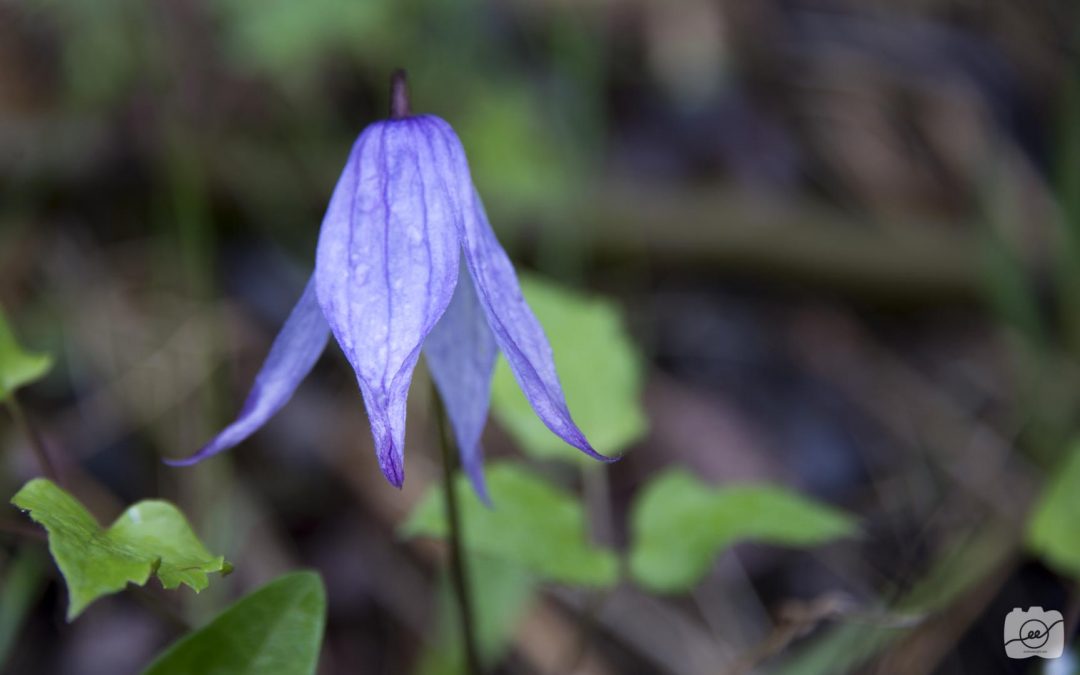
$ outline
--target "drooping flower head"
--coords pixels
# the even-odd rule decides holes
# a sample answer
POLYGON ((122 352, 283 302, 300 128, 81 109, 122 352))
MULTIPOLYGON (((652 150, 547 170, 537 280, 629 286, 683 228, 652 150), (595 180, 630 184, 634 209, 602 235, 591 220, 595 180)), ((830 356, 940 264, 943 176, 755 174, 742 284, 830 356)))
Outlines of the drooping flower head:
POLYGON ((391 118, 368 126, 357 139, 328 205, 318 241, 314 274, 277 338, 237 419, 191 457, 168 463, 188 466, 241 443, 287 403, 301 380, 312 370, 332 333, 355 372, 368 414, 379 464, 388 481, 398 488, 403 484, 406 400, 416 364, 422 352, 451 422, 464 467, 479 495, 486 500, 479 440, 487 417, 491 380, 497 354, 501 350, 535 412, 551 431, 595 459, 609 460, 595 451, 571 418, 556 372, 548 339, 523 297, 512 264, 496 238, 472 182, 463 147, 450 125, 436 116, 410 114, 403 71, 391 79, 391 118))

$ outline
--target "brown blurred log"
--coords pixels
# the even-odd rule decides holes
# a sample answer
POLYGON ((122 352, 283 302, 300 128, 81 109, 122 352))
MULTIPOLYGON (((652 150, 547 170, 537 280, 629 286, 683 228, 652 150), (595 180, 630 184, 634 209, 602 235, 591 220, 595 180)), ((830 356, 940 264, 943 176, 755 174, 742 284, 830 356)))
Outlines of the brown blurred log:
POLYGON ((582 234, 601 261, 639 259, 649 267, 676 268, 702 274, 736 274, 837 293, 864 301, 908 304, 969 303, 978 299, 981 291, 980 251, 982 244, 978 235, 952 224, 866 222, 801 201, 781 202, 752 199, 725 189, 637 189, 614 185, 584 210, 587 227, 582 234))

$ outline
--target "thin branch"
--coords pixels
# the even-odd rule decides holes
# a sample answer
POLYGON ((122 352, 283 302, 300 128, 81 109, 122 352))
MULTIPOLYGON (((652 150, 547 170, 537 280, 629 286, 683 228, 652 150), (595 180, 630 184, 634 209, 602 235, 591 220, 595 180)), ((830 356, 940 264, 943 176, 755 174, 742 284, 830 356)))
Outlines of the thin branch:
POLYGON ((60 473, 51 458, 47 446, 17 399, 15 392, 11 392, 5 402, 7 408, 21 434, 27 439, 38 461, 45 476, 60 485, 64 484, 60 473))

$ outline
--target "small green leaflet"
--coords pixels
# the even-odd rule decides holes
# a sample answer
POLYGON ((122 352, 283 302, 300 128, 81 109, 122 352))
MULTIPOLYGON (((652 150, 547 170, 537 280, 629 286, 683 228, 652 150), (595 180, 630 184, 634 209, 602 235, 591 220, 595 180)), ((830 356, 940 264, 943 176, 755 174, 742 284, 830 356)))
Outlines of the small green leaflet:
MULTIPOLYGON (((573 417, 595 448, 603 454, 615 455, 642 437, 647 430, 647 421, 641 401, 643 374, 642 360, 626 333, 619 308, 607 300, 580 295, 530 275, 522 275, 521 282, 523 292, 551 342, 560 379, 573 417)), ((515 380, 504 358, 500 357, 492 385, 492 411, 500 422, 529 453, 538 458, 556 458, 564 460, 594 462, 553 434, 536 416, 515 380)))
POLYGON ((1071 449, 1059 470, 1055 471, 1037 504, 1028 524, 1027 539, 1029 548, 1044 559, 1052 567, 1075 578, 1080 578, 1080 443, 1076 443, 1071 449))
POLYGON ((707 573, 716 556, 737 541, 748 540, 788 546, 811 546, 854 534, 856 530, 854 519, 841 511, 805 498, 782 487, 745 485, 721 488, 707 486, 687 471, 675 468, 659 475, 640 494, 631 513, 632 550, 629 569, 636 582, 651 591, 673 593, 689 590, 707 573))
POLYGON ((186 636, 169 648, 145 671, 143 675, 312 675, 316 670, 325 626, 326 610, 326 593, 320 577, 315 572, 296 572, 282 576, 239 600, 204 627, 186 636))
POLYGON ((157 575, 164 588, 173 589, 184 583, 198 592, 208 586, 208 572, 228 573, 232 569, 221 556, 213 557, 195 535, 182 513, 169 502, 154 500, 143 501, 129 507, 106 531, 74 497, 47 479, 37 478, 28 483, 11 499, 14 505, 29 513, 32 520, 44 526, 48 533, 50 551, 66 581, 70 597, 67 619, 72 621, 91 603, 102 596, 120 591, 129 583, 144 585, 152 573, 157 575))
POLYGON ((49 371, 52 365, 52 358, 48 355, 27 352, 19 345, 3 312, 0 308, 0 400, 6 399, 17 389, 41 378, 49 371))
MULTIPOLYGON (((479 501, 464 476, 457 476, 457 489, 462 515, 465 544, 470 550, 515 562, 542 579, 583 586, 606 587, 616 584, 618 576, 618 562, 611 551, 591 545, 587 539, 585 514, 580 503, 572 496, 552 486, 519 466, 504 463, 488 465, 487 481, 494 508, 488 508, 479 501)), ((430 489, 401 528, 403 536, 446 537, 442 489, 430 489)))

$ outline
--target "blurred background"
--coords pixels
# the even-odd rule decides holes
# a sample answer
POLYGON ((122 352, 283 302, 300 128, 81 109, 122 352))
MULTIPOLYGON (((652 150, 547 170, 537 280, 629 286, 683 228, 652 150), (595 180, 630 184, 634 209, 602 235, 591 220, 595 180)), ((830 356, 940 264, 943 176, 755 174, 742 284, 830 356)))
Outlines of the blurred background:
MULTIPOLYGON (((684 466, 708 484, 773 481, 847 510, 859 518, 862 536, 812 552, 745 544, 724 553, 693 592, 660 597, 623 584, 595 607, 589 593, 542 584, 517 611, 498 673, 1070 673, 1076 661, 1010 661, 1001 653, 1001 622, 1013 606, 1080 611, 1077 583, 1025 547, 1025 520, 1043 487, 1067 458, 1080 421, 1080 101, 1076 6, 1061 0, 788 1, 690 0, 408 0, 2 0, 0 4, 0 302, 23 343, 58 360, 49 377, 23 392, 22 401, 77 494, 104 523, 134 500, 161 497, 178 502, 211 550, 225 552, 237 572, 204 592, 123 594, 100 601, 75 623, 64 622, 65 589, 40 545, 27 546, 11 508, 0 531, 0 656, 9 673, 116 674, 137 672, 188 623, 200 624, 237 596, 291 568, 315 567, 329 586, 329 618, 320 674, 455 672, 435 657, 442 547, 400 538, 397 528, 438 471, 423 374, 412 389, 406 490, 389 487, 377 469, 360 395, 336 346, 269 426, 231 453, 192 469, 168 469, 159 460, 190 454, 236 413, 266 350, 310 274, 322 213, 356 134, 386 113, 389 72, 408 68, 414 109, 448 119, 461 137, 494 226, 518 267, 616 306, 640 360, 641 432, 597 487, 567 468, 536 460, 536 470, 585 495, 600 543, 625 547, 629 505, 642 484, 664 467, 684 466), (883 639, 880 631, 903 625, 902 637, 883 639)), ((39 470, 24 440, 5 415, 0 423, 0 494, 9 495, 39 470)), ((484 436, 489 456, 520 458, 518 444, 497 419, 484 436)))

